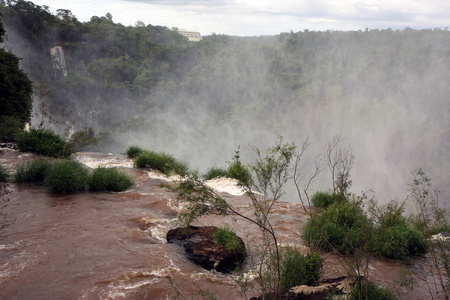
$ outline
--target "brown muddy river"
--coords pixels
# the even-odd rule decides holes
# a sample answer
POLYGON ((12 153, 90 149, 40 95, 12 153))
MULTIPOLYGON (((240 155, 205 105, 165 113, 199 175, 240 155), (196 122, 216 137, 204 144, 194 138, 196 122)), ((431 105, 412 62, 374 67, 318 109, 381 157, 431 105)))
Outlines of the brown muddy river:
MULTIPOLYGON (((0 299, 172 299, 176 291, 169 283, 169 279, 173 280, 179 292, 188 299, 200 299, 199 289, 212 291, 218 299, 245 299, 232 275, 224 275, 214 271, 206 271, 185 258, 182 249, 175 245, 166 243, 165 236, 169 229, 176 227, 176 217, 181 207, 173 194, 160 187, 161 180, 167 180, 156 173, 132 169, 131 161, 125 156, 94 153, 78 153, 77 159, 88 166, 107 165, 123 166, 135 179, 135 186, 124 193, 81 193, 70 195, 51 194, 45 187, 28 184, 0 183, 0 299)), ((272 216, 281 244, 308 250, 301 243, 300 228, 307 217, 299 203, 279 202, 272 216)), ((386 260, 372 260, 369 265, 370 275, 373 279, 400 291, 397 275, 402 266, 398 261, 386 260)), ((221 226, 227 224, 236 229, 236 233, 248 244, 261 232, 243 220, 235 220, 230 217, 206 217, 196 224, 221 226)), ((228 179, 210 183, 244 214, 251 214, 249 202, 228 179)), ((34 158, 34 156, 7 149, 0 149, 1 163, 11 169, 18 163, 34 158)), ((414 291, 403 289, 402 299, 431 299, 427 284, 417 277, 414 291)), ((329 254, 322 254, 326 260, 323 277, 345 275, 338 258, 329 254)), ((412 265, 418 273, 424 267, 424 258, 415 258, 412 265)), ((432 281, 428 277, 435 299, 443 299, 435 291, 432 281)), ((257 296, 258 291, 250 291, 246 296, 257 296)))

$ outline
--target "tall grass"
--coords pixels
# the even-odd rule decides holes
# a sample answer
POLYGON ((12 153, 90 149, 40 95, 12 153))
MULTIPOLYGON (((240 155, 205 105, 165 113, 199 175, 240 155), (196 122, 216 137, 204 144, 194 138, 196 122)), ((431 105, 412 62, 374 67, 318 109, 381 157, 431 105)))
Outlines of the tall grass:
POLYGON ((155 169, 160 171, 166 175, 170 175, 174 173, 183 176, 187 174, 189 169, 187 163, 177 160, 171 155, 164 152, 146 151, 142 151, 134 160, 134 166, 138 168, 150 168, 155 169))
POLYGON ((66 194, 67 193, 74 193, 80 191, 85 191, 87 183, 88 173, 81 163, 71 160, 63 160, 56 163, 50 168, 44 181, 47 186, 54 192, 66 194))
POLYGON ((280 285, 283 290, 286 290, 292 287, 302 285, 314 286, 318 283, 323 265, 323 259, 315 253, 302 254, 299 250, 294 250, 288 249, 286 253, 282 256, 280 285))
POLYGON ((135 158, 144 151, 141 147, 133 145, 128 148, 127 148, 126 152, 125 152, 128 157, 133 159, 134 158, 135 158))
POLYGON ((89 191, 107 191, 120 192, 125 190, 129 188, 133 185, 133 181, 129 175, 120 170, 115 167, 110 168, 102 167, 97 167, 92 173, 89 177, 88 181, 89 191))
POLYGON ((47 159, 42 159, 38 158, 26 163, 19 164, 14 175, 14 182, 44 182, 46 176, 48 172, 52 165, 52 163, 47 159))
POLYGON ((352 285, 350 291, 347 295, 346 299, 351 300, 372 300, 370 299, 379 300, 396 300, 400 298, 397 295, 388 289, 380 286, 363 278, 355 281, 352 285))
POLYGON ((235 250, 239 248, 241 244, 233 229, 230 228, 226 226, 225 227, 221 227, 214 231, 213 234, 213 241, 217 244, 224 246, 226 249, 230 251, 235 250))
POLYGON ((68 144, 57 134, 53 131, 48 129, 38 128, 32 128, 28 131, 24 131, 17 135, 17 139, 18 147, 20 151, 27 151, 36 153, 52 157, 56 157, 65 158, 69 157, 74 151, 72 147, 68 144))
POLYGON ((224 177, 228 177, 228 173, 225 169, 217 167, 212 167, 207 170, 207 171, 203 176, 204 180, 210 180, 216 178, 224 177))

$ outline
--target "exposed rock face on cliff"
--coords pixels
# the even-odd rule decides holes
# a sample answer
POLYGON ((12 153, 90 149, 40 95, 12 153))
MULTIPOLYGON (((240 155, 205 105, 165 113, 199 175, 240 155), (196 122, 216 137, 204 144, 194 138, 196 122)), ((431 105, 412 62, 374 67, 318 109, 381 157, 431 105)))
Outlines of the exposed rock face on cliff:
POLYGON ((213 226, 206 226, 202 227, 190 226, 187 230, 183 230, 183 228, 177 228, 169 230, 166 237, 169 243, 176 243, 183 247, 184 247, 186 256, 190 259, 204 268, 208 270, 214 269, 219 272, 225 273, 229 273, 244 261, 246 254, 245 245, 241 238, 237 237, 240 245, 236 250, 227 250, 224 246, 217 244, 213 241, 213 232, 218 228, 213 226))

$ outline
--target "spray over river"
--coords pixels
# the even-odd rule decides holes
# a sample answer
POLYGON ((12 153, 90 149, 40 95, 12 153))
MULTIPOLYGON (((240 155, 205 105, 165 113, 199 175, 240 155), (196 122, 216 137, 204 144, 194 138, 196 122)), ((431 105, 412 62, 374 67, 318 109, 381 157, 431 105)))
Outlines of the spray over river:
MULTIPOLYGON (((0 299, 171 299, 175 292, 169 283, 169 279, 187 299, 201 298, 198 294, 199 289, 212 291, 218 299, 244 299, 233 276, 205 270, 188 260, 179 246, 167 243, 165 237, 168 230, 176 227, 177 214, 183 207, 176 199, 176 195, 159 186, 162 180, 171 180, 150 170, 133 169, 131 160, 125 156, 99 153, 76 153, 76 159, 90 168, 98 166, 117 166, 126 170, 135 179, 135 185, 123 193, 81 193, 66 195, 53 194, 42 186, 28 184, 0 183, 0 299)), ((307 251, 301 240, 301 226, 308 217, 299 203, 279 202, 275 207, 272 219, 281 244, 295 247, 307 251)), ((228 223, 248 246, 260 233, 258 229, 245 221, 228 217, 209 216, 201 219, 195 224, 221 226, 228 223)), ((210 186, 245 214, 252 215, 250 203, 231 179, 221 179, 209 182, 210 186)), ((398 288, 398 274, 402 263, 392 260, 374 260, 370 261, 370 276, 380 283, 398 288)), ((13 171, 16 164, 33 159, 34 155, 7 149, 0 149, 0 159, 2 164, 13 171)), ((325 259, 323 277, 336 277, 345 274, 339 259, 331 254, 321 253, 325 259)), ((404 289, 403 299, 431 299, 425 282, 417 279, 414 291, 404 289)), ((412 262, 415 269, 420 271, 424 266, 424 258, 414 258, 412 262)), ((246 296, 258 296, 258 291, 252 290, 246 296)))

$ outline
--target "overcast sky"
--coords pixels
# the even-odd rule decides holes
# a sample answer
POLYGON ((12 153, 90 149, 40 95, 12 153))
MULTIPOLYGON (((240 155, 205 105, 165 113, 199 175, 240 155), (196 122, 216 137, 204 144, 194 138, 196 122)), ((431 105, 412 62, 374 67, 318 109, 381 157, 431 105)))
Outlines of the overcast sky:
POLYGON ((450 26, 450 0, 279 0, 275 1, 271 0, 75 0, 37 0, 32 2, 38 5, 48 5, 52 14, 59 8, 69 9, 81 21, 89 21, 91 16, 103 16, 108 12, 112 14, 114 22, 126 25, 134 25, 139 20, 147 24, 175 27, 199 31, 204 35, 208 35, 212 33, 243 36, 266 35, 274 35, 282 32, 310 30, 322 31, 329 30, 355 30, 368 28, 373 29, 403 29, 407 27, 418 29, 450 26))

